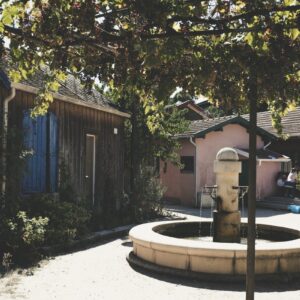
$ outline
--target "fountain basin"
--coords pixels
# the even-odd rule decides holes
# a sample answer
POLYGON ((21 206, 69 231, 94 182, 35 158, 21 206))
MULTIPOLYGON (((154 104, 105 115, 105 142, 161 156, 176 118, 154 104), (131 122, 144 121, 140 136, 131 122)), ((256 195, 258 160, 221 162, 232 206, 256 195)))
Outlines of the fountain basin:
MULTIPOLYGON (((135 227, 128 233, 133 243, 133 256, 145 262, 161 267, 165 267, 169 269, 180 270, 186 274, 187 271, 192 273, 228 275, 244 278, 246 273, 247 259, 247 245, 235 243, 222 243, 183 239, 189 235, 194 236, 197 232, 197 227, 202 233, 202 228, 209 227, 210 222, 180 221, 166 221, 143 224, 135 227)), ((256 244, 255 273, 258 275, 300 275, 300 231, 288 228, 261 224, 257 224, 257 230, 262 238, 270 237, 270 242, 264 242, 256 244)), ((242 224, 242 228, 246 228, 246 224, 242 224)))

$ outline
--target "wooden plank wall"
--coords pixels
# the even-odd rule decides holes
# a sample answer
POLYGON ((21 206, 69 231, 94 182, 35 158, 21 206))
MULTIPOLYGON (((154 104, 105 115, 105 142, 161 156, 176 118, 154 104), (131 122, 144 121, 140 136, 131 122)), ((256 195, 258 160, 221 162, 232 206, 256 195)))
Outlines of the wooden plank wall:
MULTIPOLYGON (((88 133, 96 135, 96 166, 95 199, 95 206, 99 208, 111 205, 106 201, 112 201, 112 194, 119 200, 123 192, 124 178, 124 118, 113 114, 57 100, 50 106, 50 111, 54 112, 58 119, 59 141, 59 163, 65 163, 68 167, 70 172, 73 185, 78 195, 83 199, 85 195, 84 179, 85 135, 88 133), (114 135, 114 128, 118 128, 118 134, 114 135)), ((18 128, 22 128, 22 123, 23 111, 33 107, 34 99, 35 95, 25 92, 17 91, 16 98, 10 103, 9 112, 9 126, 15 124, 18 128)))

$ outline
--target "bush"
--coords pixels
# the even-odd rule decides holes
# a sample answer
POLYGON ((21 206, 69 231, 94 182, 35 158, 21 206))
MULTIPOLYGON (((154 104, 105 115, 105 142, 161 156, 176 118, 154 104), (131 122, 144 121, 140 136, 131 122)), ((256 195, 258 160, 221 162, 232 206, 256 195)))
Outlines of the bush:
POLYGON ((136 187, 134 192, 136 193, 135 197, 137 200, 134 206, 134 210, 135 220, 138 222, 142 222, 162 215, 162 208, 163 208, 161 200, 163 196, 165 189, 161 185, 158 180, 153 174, 153 169, 144 167, 146 168, 141 169, 140 173, 135 182, 136 187))
POLYGON ((7 271, 12 264, 24 267, 31 265, 39 260, 41 257, 38 250, 41 246, 48 245, 46 246, 62 243, 67 243, 74 239, 78 238, 87 232, 91 216, 88 210, 78 204, 62 201, 52 196, 40 196, 42 195, 24 199, 21 205, 22 209, 13 215, 3 211, 0 217, 0 261, 2 261, 0 269, 7 271))
POLYGON ((91 221, 91 229, 94 231, 113 228, 119 226, 130 224, 133 221, 130 217, 130 209, 128 203, 128 197, 125 195, 123 195, 123 199, 119 199, 120 204, 117 208, 116 199, 113 194, 105 198, 105 202, 102 206, 97 209, 93 210, 91 221))
POLYGON ((19 265, 24 265, 31 264, 40 258, 37 249, 44 242, 47 225, 49 220, 48 218, 38 217, 28 218, 26 211, 19 211, 15 217, 11 218, 5 218, 1 219, 0 240, 0 248, 1 250, 0 257, 2 257, 2 266, 7 270, 12 259, 19 265))
POLYGON ((66 202, 74 203, 74 199, 78 198, 77 197, 72 180, 72 176, 68 166, 67 165, 64 161, 60 164, 59 171, 59 177, 60 177, 58 190, 59 194, 60 200, 66 202))
POLYGON ((84 207, 79 204, 62 201, 52 196, 37 196, 27 200, 26 201, 27 209, 31 216, 37 216, 41 215, 48 218, 49 222, 45 234, 45 244, 50 245, 61 243, 65 243, 80 237, 88 231, 88 226, 91 216, 90 212, 84 207))

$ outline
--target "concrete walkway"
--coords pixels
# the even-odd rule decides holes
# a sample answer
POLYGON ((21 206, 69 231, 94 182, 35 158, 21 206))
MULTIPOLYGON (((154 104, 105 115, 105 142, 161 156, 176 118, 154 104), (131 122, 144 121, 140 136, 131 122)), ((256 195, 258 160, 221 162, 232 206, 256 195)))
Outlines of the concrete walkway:
MULTIPOLYGON (((49 299, 74 300, 104 299, 111 300, 119 299, 124 300, 130 299, 149 300, 170 299, 174 300, 215 299, 213 300, 224 299, 236 300, 245 299, 244 284, 231 284, 202 282, 177 278, 171 278, 134 269, 127 263, 125 257, 133 249, 130 241, 126 237, 115 239, 85 250, 55 257, 55 258, 41 263, 41 267, 33 270, 33 275, 28 276, 14 272, 4 278, 0 279, 0 300, 20 299, 45 300, 49 299)), ((300 282, 286 283, 259 283, 256 288, 255 299, 279 299, 300 300, 300 282)), ((284 225, 300 229, 300 215, 292 214, 287 212, 258 209, 257 214, 257 223, 284 225)), ((172 206, 169 210, 179 215, 191 218, 199 218, 199 210, 172 206)), ((210 212, 206 210, 202 213, 202 218, 210 218, 210 212)))

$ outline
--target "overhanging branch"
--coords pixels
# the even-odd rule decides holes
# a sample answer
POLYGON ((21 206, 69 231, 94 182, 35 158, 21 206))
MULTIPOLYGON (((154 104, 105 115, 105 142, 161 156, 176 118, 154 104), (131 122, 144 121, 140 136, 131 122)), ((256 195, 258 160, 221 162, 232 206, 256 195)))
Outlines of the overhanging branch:
POLYGON ((199 24, 208 24, 213 25, 231 23, 229 22, 250 18, 256 16, 261 16, 266 15, 277 12, 295 12, 299 10, 300 10, 300 5, 295 5, 291 6, 288 6, 274 7, 270 9, 259 9, 255 10, 245 13, 231 16, 224 18, 217 19, 209 18, 202 18, 194 16, 185 17, 181 16, 175 16, 167 20, 168 24, 175 22, 189 22, 199 24))
MULTIPOLYGON (((250 28, 235 28, 217 29, 205 30, 191 31, 183 32, 171 31, 162 33, 152 34, 145 34, 141 35, 142 39, 159 39, 171 37, 187 37, 204 36, 223 35, 221 34, 237 33, 235 34, 241 33, 258 32, 262 32, 266 31, 269 27, 252 27, 250 28)), ((290 26, 291 27, 286 27, 286 29, 294 29, 298 27, 294 27, 290 26)))

